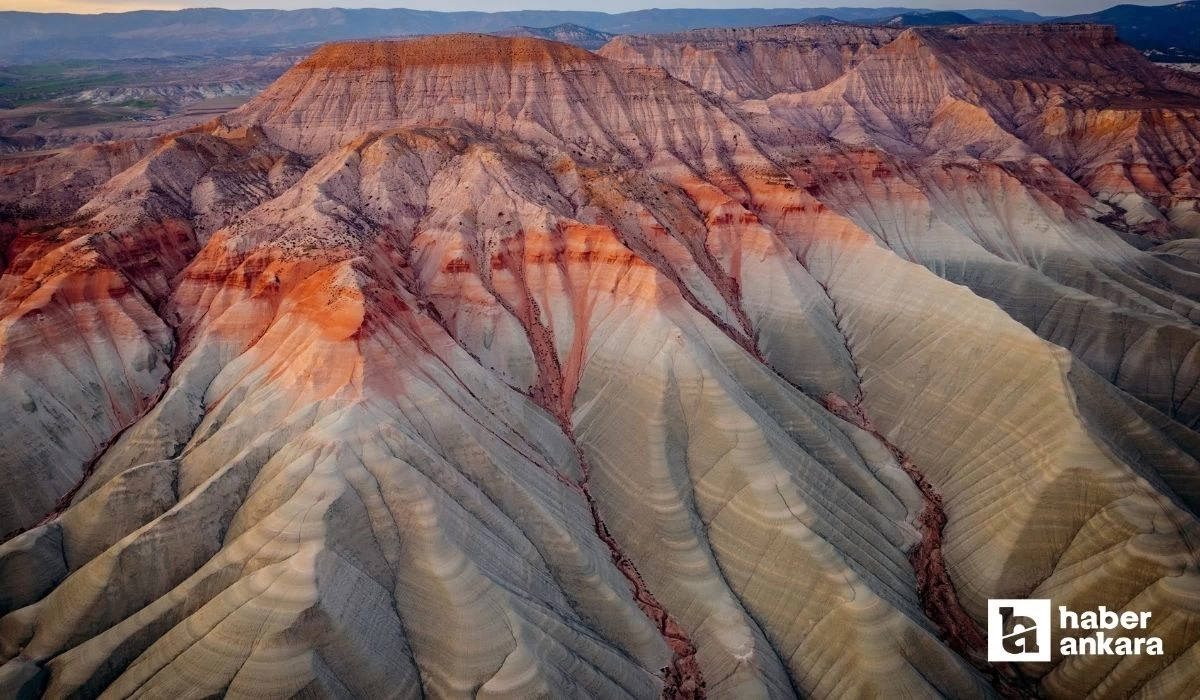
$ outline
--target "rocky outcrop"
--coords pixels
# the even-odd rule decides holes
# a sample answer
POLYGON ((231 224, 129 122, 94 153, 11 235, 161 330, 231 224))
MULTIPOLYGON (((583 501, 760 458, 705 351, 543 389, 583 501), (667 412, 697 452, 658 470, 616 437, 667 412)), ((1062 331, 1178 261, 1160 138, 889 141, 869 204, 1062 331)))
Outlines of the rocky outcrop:
MULTIPOLYGON (((1045 115, 1039 85, 1076 95, 1129 57, 1101 31, 980 28, 871 33, 813 60, 833 67, 819 85, 761 82, 742 93, 689 84, 675 66, 632 65, 540 39, 462 36, 324 47, 248 105, 203 128, 161 140, 123 169, 71 176, 89 184, 76 209, 21 220, 3 276, 2 390, 38 404, 5 440, 0 476, 21 498, 0 512, 19 534, 0 546, 0 689, 52 698, 184 694, 285 697, 301 693, 413 697, 816 697, 1181 696, 1192 692, 1200 616, 1196 553, 1200 436, 1196 435, 1197 257, 1183 238, 1149 252, 1083 180, 1016 127, 1014 104, 1045 115), (1109 664, 1099 657, 997 669, 979 657, 987 598, 1026 596, 1150 611, 1168 655, 1109 664), (980 57, 1065 41, 1087 46, 1092 66, 991 65, 980 57)), ((0 196, 33 203, 46 174, 93 167, 51 158, 7 174, 0 196)), ((844 27, 746 32, 744 42, 843 41, 844 27)), ((1187 144, 1189 97, 1173 91, 1185 127, 1162 132, 1187 144)), ((680 34, 641 57, 684 56, 680 34)), ((713 31, 696 38, 724 57, 713 31)))
POLYGON ((801 92, 823 87, 897 37, 901 30, 886 27, 845 25, 795 25, 791 26, 697 30, 672 34, 618 36, 597 52, 604 57, 634 65, 658 66, 698 88, 716 93, 728 100, 763 99, 782 92, 801 92))

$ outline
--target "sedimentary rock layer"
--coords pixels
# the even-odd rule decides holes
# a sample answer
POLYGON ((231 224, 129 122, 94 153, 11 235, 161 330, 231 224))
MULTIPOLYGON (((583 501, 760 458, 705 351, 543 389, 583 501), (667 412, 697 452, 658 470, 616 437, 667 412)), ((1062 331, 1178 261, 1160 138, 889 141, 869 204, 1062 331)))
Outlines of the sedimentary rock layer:
POLYGON ((0 546, 0 690, 55 697, 348 695, 406 697, 1159 697, 1197 692, 1198 566, 1200 268, 1187 223, 1195 205, 1196 98, 1097 28, 904 30, 805 28, 712 32, 617 40, 598 55, 537 39, 458 36, 323 47, 248 105, 207 126, 162 140, 64 153, 5 173, 0 200, 11 211, 0 306, 3 437, 0 530, 18 532, 0 546), (1061 605, 1149 610, 1168 654, 1112 664, 1098 656, 1001 669, 985 662, 980 644, 988 597, 1052 597, 1061 605), (1116 110, 1158 128, 1094 132, 1116 110), (1131 173, 1126 191, 1096 185, 1105 169, 1131 173), (1055 109, 1069 114, 1068 137, 1045 136, 1055 109), (1033 55, 1000 65, 983 60, 994 53, 1033 55))

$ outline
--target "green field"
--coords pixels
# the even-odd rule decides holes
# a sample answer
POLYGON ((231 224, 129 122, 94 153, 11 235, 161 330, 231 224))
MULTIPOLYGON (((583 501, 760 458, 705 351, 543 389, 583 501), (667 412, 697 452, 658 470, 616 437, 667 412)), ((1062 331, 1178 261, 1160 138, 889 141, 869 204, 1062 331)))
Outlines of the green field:
POLYGON ((59 63, 40 64, 27 66, 11 66, 0 68, 0 108, 12 108, 53 99, 92 88, 118 86, 131 82, 135 77, 123 72, 112 71, 109 62, 70 61, 59 63))

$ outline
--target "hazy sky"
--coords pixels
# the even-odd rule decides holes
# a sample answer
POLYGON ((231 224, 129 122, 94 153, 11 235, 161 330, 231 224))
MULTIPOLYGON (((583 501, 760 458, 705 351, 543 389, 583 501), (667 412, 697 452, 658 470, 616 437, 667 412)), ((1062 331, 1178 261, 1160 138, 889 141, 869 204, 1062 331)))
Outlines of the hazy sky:
MULTIPOLYGON (((561 0, 415 0, 402 2, 341 0, 334 2, 315 0, 207 0, 199 3, 186 0, 0 0, 0 9, 86 13, 126 11, 136 9, 177 9, 185 7, 266 8, 293 9, 308 7, 400 7, 445 11, 460 10, 571 9, 619 12, 650 7, 691 7, 720 8, 747 7, 845 7, 898 6, 936 9, 989 8, 1023 9, 1041 13, 1061 15, 1088 12, 1118 4, 1121 0, 982 0, 975 2, 960 0, 882 0, 878 2, 846 1, 784 3, 761 0, 577 0, 568 3, 561 0)), ((1158 2, 1144 2, 1139 4, 1170 4, 1158 2)))

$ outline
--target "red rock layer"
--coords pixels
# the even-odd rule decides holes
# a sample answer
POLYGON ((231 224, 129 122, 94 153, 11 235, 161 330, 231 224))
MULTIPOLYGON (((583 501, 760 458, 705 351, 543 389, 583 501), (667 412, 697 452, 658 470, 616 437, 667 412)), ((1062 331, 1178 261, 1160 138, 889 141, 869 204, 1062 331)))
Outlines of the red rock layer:
MULTIPOLYGON (((1175 89, 1171 106, 1134 107, 1146 129, 1134 137, 1111 102, 1118 95, 1153 102, 1153 71, 1097 29, 988 29, 829 34, 820 86, 760 84, 726 101, 666 74, 538 41, 469 37, 329 46, 220 122, 149 145, 136 161, 64 153, 6 175, 0 199, 33 214, 16 225, 0 289, 0 377, 7 392, 0 477, 21 498, 0 502, 4 525, 37 525, 0 548, 1 689, 64 696, 175 694, 682 697, 880 695, 986 697, 1029 690, 978 660, 986 599, 1034 594, 1071 604, 1152 609, 1171 663, 1073 660, 1021 668, 1045 695, 1190 693, 1200 611, 1194 535, 1200 490, 1198 281, 1185 238, 1148 253, 1136 222, 1100 200, 1087 175, 1120 144, 1145 146, 1113 160, 1139 189, 1116 192, 1130 207, 1171 173, 1172 198, 1148 202, 1174 236, 1187 220, 1191 98, 1175 89), (1042 153, 1038 126, 1067 124, 1090 133, 1067 140, 1087 152, 1042 153), (1088 66, 1049 62, 1077 44, 1088 66), (90 183, 74 209, 62 182, 90 183), (1038 65, 1017 56, 989 65, 991 53, 1029 51, 1038 65), (1133 75, 1137 84, 1104 84, 1105 71, 1133 75), (1089 124, 1115 118, 1108 137, 1089 124), (59 204, 37 210, 37 191, 59 204)), ((693 39, 712 48, 720 80, 751 73, 778 40, 802 63, 816 28, 739 33, 747 61, 733 66, 712 31, 693 39)), ((642 56, 683 57, 692 38, 675 36, 642 56)))
POLYGON ((379 41, 347 42, 323 46, 296 67, 301 72, 319 69, 361 71, 381 68, 394 69, 419 66, 436 66, 450 68, 455 66, 482 65, 497 68, 508 68, 521 64, 587 63, 594 59, 590 52, 565 44, 524 37, 498 37, 480 34, 458 34, 389 42, 379 41))

